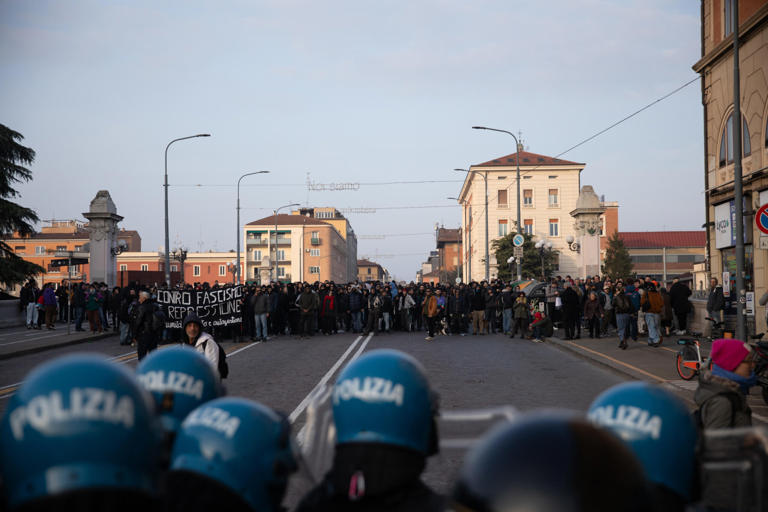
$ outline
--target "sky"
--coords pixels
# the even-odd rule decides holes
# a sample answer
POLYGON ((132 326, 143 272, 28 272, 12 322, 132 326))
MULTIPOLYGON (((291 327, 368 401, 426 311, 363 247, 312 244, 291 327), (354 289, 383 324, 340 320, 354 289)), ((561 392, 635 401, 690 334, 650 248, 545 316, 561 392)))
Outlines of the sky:
MULTIPOLYGON (((22 204, 34 208, 41 219, 80 219, 98 190, 108 189, 123 220, 121 227, 140 231, 143 251, 159 250, 164 245, 163 200, 164 149, 170 140, 203 132, 213 136, 173 143, 168 156, 171 247, 181 244, 191 251, 227 251, 236 247, 236 182, 243 173, 266 170, 271 173, 244 178, 240 190, 242 224, 270 215, 273 209, 292 203, 353 209, 347 216, 359 238, 358 256, 377 260, 399 280, 412 280, 435 243, 433 226, 459 227, 460 207, 447 197, 459 195, 463 174, 451 171, 514 152, 514 140, 503 134, 471 130, 474 124, 521 132, 527 150, 553 157, 697 77, 691 68, 701 55, 699 3, 688 0, 555 0, 540 2, 473 0, 302 1, 90 0, 0 0, 0 122, 25 135, 24 144, 36 150, 32 182, 20 186, 22 204), (308 191, 307 179, 317 184, 360 183, 358 190, 308 191)), ((619 202, 620 231, 698 230, 704 222, 703 128, 700 84, 696 82, 561 158, 587 163, 581 179, 607 200, 619 202)))

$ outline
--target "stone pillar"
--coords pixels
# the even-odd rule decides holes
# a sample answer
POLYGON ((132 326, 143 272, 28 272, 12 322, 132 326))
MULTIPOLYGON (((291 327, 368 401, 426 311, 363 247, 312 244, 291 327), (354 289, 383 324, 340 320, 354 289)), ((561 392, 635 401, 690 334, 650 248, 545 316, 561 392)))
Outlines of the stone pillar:
POLYGON ((586 185, 581 188, 575 209, 569 213, 574 219, 574 227, 576 234, 576 240, 580 246, 579 257, 579 277, 593 276, 601 273, 600 228, 601 223, 600 216, 606 210, 601 205, 599 199, 592 186, 586 185))
POLYGON ((111 288, 116 285, 116 257, 113 250, 118 246, 117 238, 118 234, 117 223, 123 220, 123 217, 116 214, 116 207, 107 190, 100 190, 90 204, 90 210, 82 215, 90 221, 88 227, 90 234, 89 246, 90 250, 89 267, 90 281, 104 282, 111 288))

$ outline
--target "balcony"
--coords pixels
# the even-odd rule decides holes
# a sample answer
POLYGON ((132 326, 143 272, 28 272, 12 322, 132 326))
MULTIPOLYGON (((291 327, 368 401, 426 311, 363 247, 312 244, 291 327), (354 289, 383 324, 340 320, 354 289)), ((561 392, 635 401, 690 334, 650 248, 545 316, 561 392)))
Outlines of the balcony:
MULTIPOLYGON (((265 247, 269 245, 267 238, 261 238, 257 239, 246 239, 246 246, 261 246, 265 247)), ((277 245, 291 245, 291 238, 279 237, 277 239, 277 245)))
POLYGON ((321 245, 321 239, 318 237, 315 237, 311 238, 311 245, 321 245))

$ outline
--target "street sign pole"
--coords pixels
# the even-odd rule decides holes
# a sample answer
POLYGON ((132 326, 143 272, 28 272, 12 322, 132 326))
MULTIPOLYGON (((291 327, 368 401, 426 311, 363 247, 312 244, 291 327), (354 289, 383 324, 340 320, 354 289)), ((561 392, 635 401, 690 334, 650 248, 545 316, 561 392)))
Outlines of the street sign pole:
POLYGON ((71 273, 72 259, 72 252, 69 252, 68 263, 68 284, 67 303, 68 313, 66 321, 67 321, 67 335, 71 334, 70 333, 71 325, 71 317, 72 313, 71 306, 71 297, 72 299, 71 291, 72 271, 71 273))
POLYGON ((746 300, 745 271, 745 256, 743 210, 744 211, 742 169, 742 117, 740 107, 739 27, 739 16, 738 1, 734 1, 732 17, 733 29, 733 93, 734 103, 733 120, 734 176, 735 228, 736 241, 735 246, 736 270, 735 282, 736 310, 736 338, 746 342, 745 308, 746 300))

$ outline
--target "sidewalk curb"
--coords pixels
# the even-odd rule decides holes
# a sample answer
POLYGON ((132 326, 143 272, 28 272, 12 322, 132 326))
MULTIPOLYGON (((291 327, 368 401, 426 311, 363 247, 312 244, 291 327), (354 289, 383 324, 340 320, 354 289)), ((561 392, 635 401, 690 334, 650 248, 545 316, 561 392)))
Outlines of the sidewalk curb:
MULTIPOLYGON (((586 361, 600 366, 631 380, 649 381, 646 377, 641 374, 637 374, 628 369, 617 365, 613 365, 602 358, 594 356, 585 351, 573 347, 569 345, 563 340, 554 337, 550 337, 546 340, 552 345, 563 351, 570 353, 586 361)), ((679 386, 674 385, 672 382, 657 376, 657 379, 650 381, 671 391, 684 400, 691 406, 695 408, 696 405, 693 399, 694 392, 679 386)))
POLYGON ((629 370, 611 364, 601 358, 596 357, 582 350, 580 350, 569 345, 563 340, 553 337, 547 337, 546 342, 562 350, 573 354, 586 361, 597 364, 616 373, 633 380, 643 380, 642 376, 633 373, 629 370))
POLYGON ((108 332, 110 333, 104 333, 94 336, 86 336, 76 339, 54 344, 40 346, 28 349, 21 350, 4 354, 0 354, 0 361, 7 360, 32 354, 43 352, 54 349, 75 345, 108 338, 110 337, 117 336, 119 333, 108 332))

